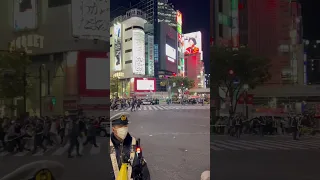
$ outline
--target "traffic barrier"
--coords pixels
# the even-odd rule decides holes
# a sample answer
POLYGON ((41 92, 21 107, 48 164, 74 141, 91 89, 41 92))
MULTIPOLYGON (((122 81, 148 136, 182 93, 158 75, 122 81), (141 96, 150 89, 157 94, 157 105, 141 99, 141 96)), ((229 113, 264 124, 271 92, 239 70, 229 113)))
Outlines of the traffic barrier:
POLYGON ((201 180, 210 180, 210 171, 204 171, 201 175, 201 180))

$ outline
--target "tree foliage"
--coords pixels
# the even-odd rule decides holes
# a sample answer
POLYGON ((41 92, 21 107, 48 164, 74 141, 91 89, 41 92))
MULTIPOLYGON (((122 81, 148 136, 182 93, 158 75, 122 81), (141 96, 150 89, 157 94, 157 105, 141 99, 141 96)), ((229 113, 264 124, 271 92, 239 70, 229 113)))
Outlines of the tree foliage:
POLYGON ((25 95, 27 95, 28 91, 31 87, 31 83, 27 81, 28 73, 28 66, 29 66, 31 62, 28 57, 25 53, 15 52, 4 52, 0 53, 0 98, 7 98, 12 99, 17 97, 21 97, 25 95))
POLYGON ((190 79, 186 77, 178 76, 174 76, 176 77, 172 77, 168 79, 168 83, 171 87, 173 91, 177 91, 179 89, 187 89, 185 88, 189 89, 193 88, 195 85, 195 84, 194 80, 190 79))
POLYGON ((214 60, 215 72, 212 73, 212 76, 216 76, 218 82, 218 86, 224 91, 226 97, 228 97, 230 101, 232 109, 231 108, 231 113, 235 112, 238 99, 243 92, 244 91, 243 87, 246 83, 251 90, 269 80, 271 78, 271 74, 269 73, 270 63, 269 59, 253 55, 253 53, 246 47, 241 47, 237 49, 227 47, 215 46, 211 48, 211 64, 214 60))
POLYGON ((111 93, 109 94, 114 95, 116 91, 117 93, 118 91, 118 89, 119 79, 114 77, 111 77, 110 80, 110 91, 111 93))

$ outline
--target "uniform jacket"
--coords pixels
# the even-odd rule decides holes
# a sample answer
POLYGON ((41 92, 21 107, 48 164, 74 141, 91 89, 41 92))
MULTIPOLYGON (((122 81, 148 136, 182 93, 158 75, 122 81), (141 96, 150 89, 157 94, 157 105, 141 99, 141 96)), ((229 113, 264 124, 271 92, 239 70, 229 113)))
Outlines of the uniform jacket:
MULTIPOLYGON (((130 154, 132 147, 132 136, 129 134, 128 134, 122 144, 118 139, 117 140, 113 133, 112 132, 111 136, 111 140, 114 146, 114 149, 116 153, 116 156, 119 167, 118 168, 120 169, 122 162, 120 156, 121 150, 121 148, 124 155, 124 161, 128 162, 130 158, 130 154)), ((136 172, 140 170, 139 169, 138 163, 139 164, 137 155, 136 155, 133 161, 132 166, 132 175, 131 177, 135 180, 136 172)), ((146 163, 143 164, 142 168, 143 180, 150 180, 150 174, 146 163)), ((112 179, 114 180, 117 178, 115 177, 114 176, 114 172, 111 172, 112 176, 112 179)), ((145 162, 144 158, 143 160, 145 162)))

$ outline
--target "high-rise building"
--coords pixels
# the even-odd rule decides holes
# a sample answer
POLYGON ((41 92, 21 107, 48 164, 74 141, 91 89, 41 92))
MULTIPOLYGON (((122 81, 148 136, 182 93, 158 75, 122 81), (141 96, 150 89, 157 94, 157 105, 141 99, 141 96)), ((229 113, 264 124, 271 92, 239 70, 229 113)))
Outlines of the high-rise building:
POLYGON ((319 85, 320 83, 320 40, 305 40, 304 43, 304 50, 305 54, 304 55, 305 75, 305 83, 309 85, 319 85))

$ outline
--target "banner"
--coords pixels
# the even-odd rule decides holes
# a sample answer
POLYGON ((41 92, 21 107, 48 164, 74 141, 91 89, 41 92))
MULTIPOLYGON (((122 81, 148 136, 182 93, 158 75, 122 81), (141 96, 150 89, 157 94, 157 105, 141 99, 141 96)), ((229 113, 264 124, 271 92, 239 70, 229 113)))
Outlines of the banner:
POLYGON ((37 8, 37 0, 13 0, 14 4, 13 3, 14 15, 13 19, 14 19, 13 25, 14 23, 14 30, 17 31, 31 29, 36 29, 37 27, 37 19, 38 21, 37 15, 38 13, 37 8))
POLYGON ((122 62, 121 45, 121 32, 122 34, 121 28, 121 24, 115 24, 114 27, 114 34, 113 32, 114 40, 114 54, 115 71, 121 71, 122 67, 122 62))
POLYGON ((154 76, 154 36, 148 35, 148 40, 147 38, 148 44, 148 75, 150 76, 154 76))

